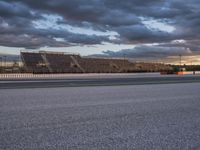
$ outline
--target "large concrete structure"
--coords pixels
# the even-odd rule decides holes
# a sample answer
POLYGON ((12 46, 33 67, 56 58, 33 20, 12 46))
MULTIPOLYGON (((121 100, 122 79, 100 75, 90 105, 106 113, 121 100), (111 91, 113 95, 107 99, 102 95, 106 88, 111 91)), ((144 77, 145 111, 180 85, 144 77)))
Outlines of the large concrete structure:
POLYGON ((169 70, 172 68, 171 67, 163 64, 147 63, 138 63, 130 62, 129 60, 125 59, 111 59, 105 58, 107 59, 101 58, 84 58, 79 55, 75 54, 70 54, 41 51, 42 52, 21 52, 21 56, 26 72, 37 73, 115 73, 136 72, 149 72, 164 71, 169 70))

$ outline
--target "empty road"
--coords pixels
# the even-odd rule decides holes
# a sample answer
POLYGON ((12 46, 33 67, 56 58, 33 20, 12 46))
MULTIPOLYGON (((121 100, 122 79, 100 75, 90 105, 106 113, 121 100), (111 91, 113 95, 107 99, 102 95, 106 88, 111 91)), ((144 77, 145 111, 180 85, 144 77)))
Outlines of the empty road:
POLYGON ((44 150, 65 149, 72 150, 76 149, 85 150, 107 150, 111 149, 128 150, 132 149, 160 150, 198 150, 200 147, 200 83, 180 83, 178 84, 156 84, 134 85, 112 86, 99 86, 67 87, 54 88, 0 89, 0 149, 5 150, 9 150, 13 149, 18 150, 44 150))
POLYGON ((26 88, 39 88, 60 87, 78 87, 83 86, 81 87, 88 86, 103 86, 124 85, 135 85, 154 84, 158 84, 179 83, 191 83, 196 82, 194 83, 200 82, 200 75, 186 75, 182 76, 172 75, 147 74, 113 74, 103 75, 99 74, 95 75, 86 75, 82 74, 84 75, 78 75, 74 76, 72 75, 68 77, 60 78, 55 77, 51 78, 45 78, 39 79, 41 78, 23 79, 11 79, 7 80, 7 79, 0 80, 0 89, 5 89, 26 88))

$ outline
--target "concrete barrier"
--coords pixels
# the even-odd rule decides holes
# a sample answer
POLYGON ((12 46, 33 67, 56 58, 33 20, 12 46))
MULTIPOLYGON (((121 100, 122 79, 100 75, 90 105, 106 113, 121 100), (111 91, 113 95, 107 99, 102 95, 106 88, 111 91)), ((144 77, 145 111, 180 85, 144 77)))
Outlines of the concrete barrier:
POLYGON ((195 75, 200 74, 200 71, 181 71, 183 72, 178 72, 175 74, 180 75, 195 75))
POLYGON ((161 75, 174 75, 172 74, 177 75, 200 75, 200 71, 181 71, 179 72, 168 72, 170 73, 166 72, 160 72, 161 75))

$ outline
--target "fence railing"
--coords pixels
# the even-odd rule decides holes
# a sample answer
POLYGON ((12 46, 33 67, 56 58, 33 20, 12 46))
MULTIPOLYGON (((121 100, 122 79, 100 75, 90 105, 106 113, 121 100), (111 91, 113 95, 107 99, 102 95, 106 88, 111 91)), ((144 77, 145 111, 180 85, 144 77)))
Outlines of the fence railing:
MULTIPOLYGON (((23 73, 16 74, 18 73, 14 74, 0 74, 0 79, 24 79, 39 78, 61 78, 74 76, 78 76, 78 74, 72 74, 74 75, 70 74, 39 74, 23 73)), ((80 74, 79 75, 80 77, 80 74)))
MULTIPOLYGON (((96 73, 92 73, 76 74, 40 74, 24 73, 21 73, 17 74, 0 74, 0 80, 9 79, 49 79, 66 78, 71 78, 88 77, 95 77, 99 76, 99 75, 103 77, 104 76, 108 76, 106 75, 113 76, 118 75, 120 74, 116 74, 100 73, 102 74, 96 73)), ((128 73, 127 75, 129 75, 128 73)))
MULTIPOLYGON (((126 73, 122 74, 118 73, 113 74, 103 73, 100 74, 96 73, 92 73, 76 74, 40 74, 24 73, 14 73, 16 74, 10 73, 12 74, 0 74, 0 80, 7 79, 41 79, 39 78, 43 79, 47 79, 60 78, 71 78, 76 77, 74 78, 79 77, 93 77, 97 76, 96 77, 100 75, 103 77, 104 76, 108 76, 113 77, 123 75, 123 76, 126 75, 131 75, 146 76, 150 76, 159 75, 159 73, 126 73)), ((183 72, 182 76, 183 75, 193 75, 193 72, 183 72)), ((196 75, 200 75, 200 71, 196 71, 195 74, 196 75)))

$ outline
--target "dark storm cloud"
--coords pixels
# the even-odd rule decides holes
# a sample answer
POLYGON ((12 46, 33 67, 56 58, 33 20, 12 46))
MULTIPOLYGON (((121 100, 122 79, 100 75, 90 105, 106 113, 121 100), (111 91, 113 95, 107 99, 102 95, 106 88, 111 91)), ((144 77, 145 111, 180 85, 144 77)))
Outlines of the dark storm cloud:
POLYGON ((125 56, 129 58, 165 58, 169 56, 177 56, 181 54, 184 55, 190 55, 191 53, 191 51, 190 50, 185 48, 186 47, 171 47, 173 46, 168 47, 162 46, 161 45, 151 46, 142 45, 140 46, 136 46, 135 48, 131 49, 126 49, 119 51, 115 52, 108 50, 103 52, 104 54, 103 56, 118 57, 123 57, 125 56))
POLYGON ((31 15, 29 8, 28 10, 28 7, 21 3, 9 3, 5 1, 0 1, 0 11, 1 17, 12 17, 10 18, 15 17, 32 17, 32 13, 31 15))
POLYGON ((100 36, 94 36, 79 34, 75 34, 65 31, 67 32, 63 32, 58 30, 50 30, 52 31, 46 30, 39 30, 31 29, 33 30, 26 29, 28 30, 23 30, 23 33, 25 34, 21 34, 21 32, 19 30, 8 33, 10 34, 4 33, 3 32, 2 36, 0 36, 0 45, 2 46, 19 47, 23 47, 28 49, 33 48, 38 48, 46 46, 55 47, 66 47, 71 46, 74 44, 72 43, 79 44, 99 44, 103 41, 109 41, 108 37, 100 36), (60 39, 61 37, 62 41, 56 40, 57 38, 60 39))
POLYGON ((121 37, 124 41, 125 44, 127 40, 128 43, 149 43, 160 42, 169 40, 173 39, 172 35, 169 33, 156 30, 156 31, 149 30, 146 26, 142 25, 134 25, 130 26, 126 26, 118 27, 117 30, 121 37))
POLYGON ((60 42, 55 42, 57 41, 51 38, 38 36, 22 35, 5 34, 3 37, 0 37, 0 44, 3 46, 7 46, 7 43, 9 43, 9 46, 14 47, 24 47, 29 49, 33 49, 38 48, 44 46, 54 46, 52 47, 56 46, 59 47, 66 46, 66 43, 60 42))
MULTIPOLYGON (((36 21, 40 19, 45 19, 42 14, 46 12, 50 13, 45 9, 46 4, 42 2, 37 1, 37 3, 33 3, 36 1, 25 1, 29 3, 21 1, 12 1, 12 3, 8 3, 7 1, 0 1, 0 28, 1 26, 0 33, 1 34, 0 41, 0 45, 3 46, 17 47, 34 48, 38 48, 44 46, 58 47, 69 46, 73 44, 73 43, 78 44, 100 44, 104 41, 109 41, 108 36, 85 35, 81 33, 73 33, 66 31, 61 30, 45 29, 38 29, 33 26, 32 21, 36 21), (61 38, 66 41, 56 41, 55 38, 61 38), (28 5, 32 3, 34 5, 28 5), (44 9, 41 8, 44 6, 44 9)), ((73 22, 75 21, 70 21, 73 22)), ((84 23, 79 23, 82 24, 84 23)))
MULTIPOLYGON (((155 54, 157 57, 159 52, 164 56, 176 54, 189 49, 193 52, 199 51, 200 25, 200 10, 199 12, 200 0, 194 0, 187 1, 179 0, 99 0, 50 0, 0 0, 0 35, 1 33, 0 44, 5 46, 20 47, 31 47, 52 46, 56 47, 63 46, 70 46, 70 44, 100 44, 104 41, 109 42, 113 42, 133 44, 156 43, 160 43, 159 46, 140 46, 126 52, 131 56, 131 52, 137 52, 137 56, 149 55, 150 56, 155 54), (39 29, 34 26, 33 21, 45 20, 44 14, 60 16, 62 19, 57 22, 57 24, 66 25, 70 25, 74 27, 82 27, 102 31, 102 32, 109 31, 114 31, 119 34, 119 40, 111 40, 107 35, 103 36, 93 35, 87 35, 80 33, 71 33, 70 31, 66 31, 50 29, 39 29), (172 32, 161 31, 157 29, 153 30, 147 27, 143 22, 141 18, 154 20, 171 25, 176 29, 172 32), (173 43, 174 40, 183 40, 186 42, 175 44, 173 43), (59 41, 54 38, 61 38, 65 41, 59 41)), ((115 54, 108 50, 107 55, 120 55, 121 51, 115 54)))

